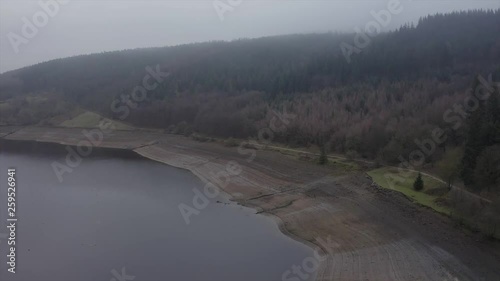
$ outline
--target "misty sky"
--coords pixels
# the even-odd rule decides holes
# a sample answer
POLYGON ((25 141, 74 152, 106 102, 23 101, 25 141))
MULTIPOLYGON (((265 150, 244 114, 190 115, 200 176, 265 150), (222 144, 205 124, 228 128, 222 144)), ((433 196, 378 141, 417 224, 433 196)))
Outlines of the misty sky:
MULTIPOLYGON (((298 0, 257 1, 243 0, 239 6, 235 0, 171 1, 135 1, 131 0, 111 1, 92 1, 88 0, 74 1, 58 5, 60 9, 47 17, 44 26, 44 10, 37 1, 0 0, 0 73, 51 59, 98 52, 143 47, 162 46, 211 40, 228 40, 247 37, 257 37, 282 34, 335 31, 354 32, 355 27, 364 28, 365 24, 374 19, 369 12, 387 9, 388 1, 354 1, 346 0, 328 1, 298 0), (32 23, 37 14, 39 26, 36 32, 26 33, 33 38, 24 37, 22 30, 25 25, 24 18, 32 23), (215 1, 222 7, 231 7, 232 10, 224 12, 222 21, 214 6, 215 1), (16 39, 18 53, 10 42, 12 38, 16 39), (225 6, 232 1, 235 6, 225 6)), ((500 1, 410 1, 400 0, 403 10, 400 14, 394 15, 386 29, 392 29, 406 22, 417 21, 419 17, 433 13, 478 8, 500 8, 500 1)))

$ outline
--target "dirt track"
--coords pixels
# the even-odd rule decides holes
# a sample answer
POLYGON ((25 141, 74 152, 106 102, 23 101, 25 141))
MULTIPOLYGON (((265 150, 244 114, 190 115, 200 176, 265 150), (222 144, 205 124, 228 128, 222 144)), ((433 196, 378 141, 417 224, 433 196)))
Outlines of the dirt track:
MULTIPOLYGON (((242 173, 233 177, 223 188, 235 201, 277 218, 284 233, 310 245, 320 245, 317 240, 329 240, 330 248, 322 247, 327 258, 318 271, 317 280, 500 280, 500 247, 499 243, 484 240, 478 235, 470 235, 455 227, 450 220, 422 207, 417 207, 399 194, 378 188, 363 172, 343 174, 331 169, 296 160, 278 153, 259 150, 252 161, 248 161, 249 155, 240 154, 237 147, 228 148, 216 143, 201 143, 183 137, 143 132, 114 132, 112 136, 106 136, 99 146, 131 149, 144 156, 160 162, 190 170, 203 180, 218 184, 213 174, 225 170, 228 161, 236 161, 242 168, 242 173)), ((44 141, 75 145, 84 137, 81 129, 29 128, 0 128, 0 135, 8 139, 44 141)))

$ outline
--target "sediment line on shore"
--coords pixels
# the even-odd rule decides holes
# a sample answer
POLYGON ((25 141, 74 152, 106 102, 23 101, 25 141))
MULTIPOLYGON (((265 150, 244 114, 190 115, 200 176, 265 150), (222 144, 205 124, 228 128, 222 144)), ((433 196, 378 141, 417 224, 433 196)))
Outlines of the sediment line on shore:
MULTIPOLYGON (((250 162, 234 148, 230 148, 214 143, 200 143, 185 137, 138 131, 134 132, 118 131, 101 142, 97 147, 119 149, 131 151, 143 157, 175 167, 188 170, 205 183, 209 182, 219 187, 236 202, 259 211, 267 210, 264 214, 274 219, 282 233, 313 248, 321 248, 326 258, 320 265, 315 280, 500 280, 500 257, 499 244, 494 242, 478 242, 453 226, 450 221, 410 202, 400 195, 373 188, 369 179, 362 173, 353 172, 339 177, 333 176, 331 169, 290 158, 275 152, 259 150, 256 158, 250 162), (228 161, 237 161, 242 167, 242 173, 232 178, 226 186, 220 186, 213 174, 224 170, 228 161)), ((84 137, 79 129, 29 127, 12 132, 7 128, 0 128, 0 137, 10 140, 26 140, 76 146, 84 137)))

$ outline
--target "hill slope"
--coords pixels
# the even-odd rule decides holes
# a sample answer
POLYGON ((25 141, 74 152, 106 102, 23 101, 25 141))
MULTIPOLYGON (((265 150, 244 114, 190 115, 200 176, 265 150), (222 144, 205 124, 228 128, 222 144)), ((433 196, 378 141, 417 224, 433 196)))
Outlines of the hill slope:
MULTIPOLYGON (((474 172, 475 162, 485 148, 497 152, 497 122, 495 114, 476 114, 476 119, 466 122, 463 115, 459 129, 452 128, 444 115, 450 108, 467 100, 469 90, 479 83, 478 73, 486 80, 491 73, 492 81, 500 81, 500 10, 492 11, 475 11, 429 16, 420 20, 417 26, 404 26, 396 31, 379 35, 348 62, 339 47, 344 42, 352 44, 355 34, 314 34, 282 36, 226 42, 211 42, 170 47, 120 51, 58 59, 0 75, 0 107, 1 123, 18 125, 37 124, 83 107, 107 117, 121 120, 139 127, 154 127, 187 134, 194 132, 224 137, 263 137, 262 128, 272 129, 271 140, 302 146, 328 144, 329 150, 391 163, 398 163, 420 147, 415 141, 430 138, 435 127, 442 128, 448 137, 434 152, 424 158, 424 165, 458 166, 457 158, 448 152, 466 145, 475 152, 463 157, 468 160, 469 179, 474 172), (470 125, 485 120, 493 134, 484 137, 492 140, 468 142, 470 125)), ((482 106, 495 113, 498 102, 482 106)))

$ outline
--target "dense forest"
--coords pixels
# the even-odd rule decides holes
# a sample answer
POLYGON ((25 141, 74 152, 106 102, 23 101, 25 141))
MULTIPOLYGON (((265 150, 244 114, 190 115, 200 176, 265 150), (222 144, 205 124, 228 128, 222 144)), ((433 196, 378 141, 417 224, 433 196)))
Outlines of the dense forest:
POLYGON ((430 153, 426 154, 421 168, 432 167, 451 181, 458 177, 473 190, 500 188, 500 89, 500 10, 490 11, 473 11, 431 15, 393 31, 377 35, 366 48, 355 54, 347 61, 340 47, 342 43, 352 44, 355 34, 342 33, 304 34, 237 40, 229 42, 209 42, 169 47, 128 50, 58 59, 2 74, 0 78, 0 109, 1 123, 14 125, 43 124, 44 120, 82 108, 140 127, 161 128, 171 132, 189 134, 193 132, 217 137, 256 138, 262 128, 267 128, 277 112, 293 117, 275 132, 272 140, 293 146, 321 145, 330 151, 392 164, 401 163, 401 157, 406 159, 439 129, 446 138, 430 153), (147 98, 138 101, 130 100, 136 86, 143 85, 145 76, 153 72, 162 73, 157 85, 146 91, 147 98))

